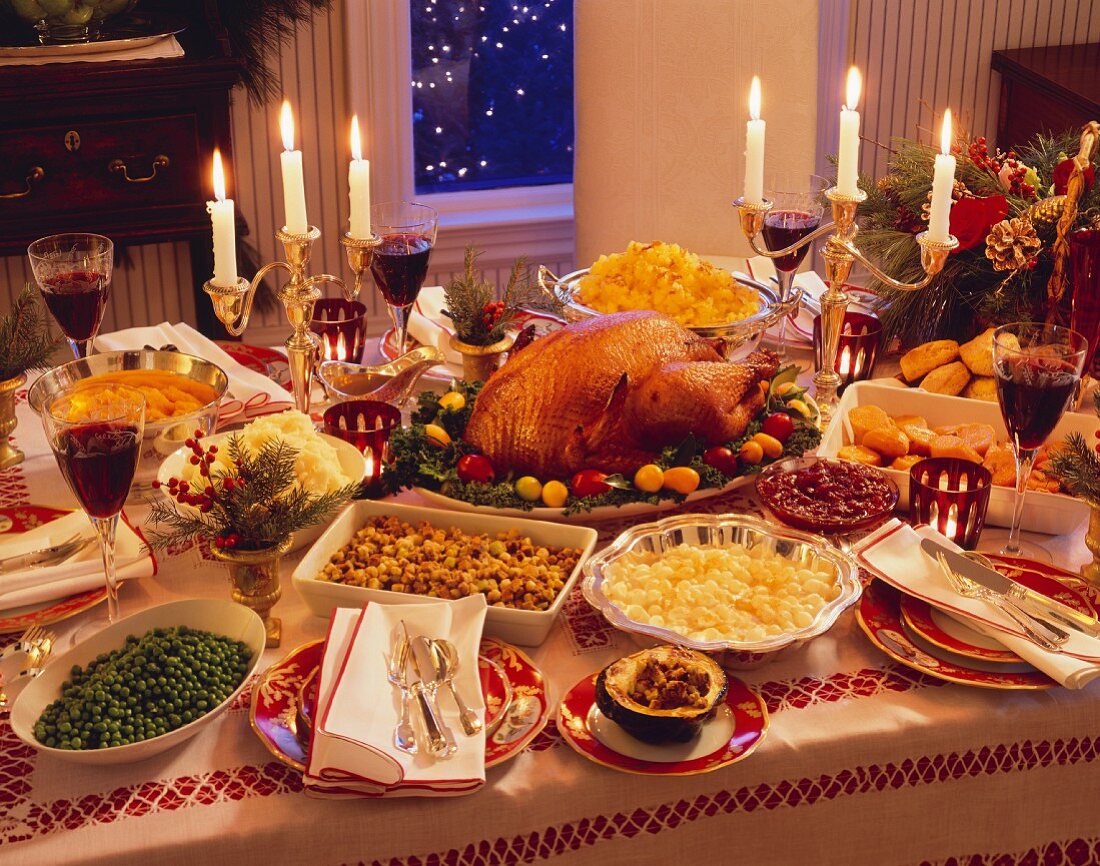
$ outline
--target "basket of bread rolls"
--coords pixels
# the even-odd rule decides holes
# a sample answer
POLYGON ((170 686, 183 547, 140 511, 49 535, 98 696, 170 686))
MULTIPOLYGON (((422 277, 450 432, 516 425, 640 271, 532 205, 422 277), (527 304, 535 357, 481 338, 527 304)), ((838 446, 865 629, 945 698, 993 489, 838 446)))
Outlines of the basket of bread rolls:
POLYGON ((901 370, 898 378, 911 387, 919 387, 929 392, 995 402, 997 398, 993 369, 993 333, 995 329, 991 327, 971 340, 961 344, 954 340, 935 340, 919 345, 902 355, 899 362, 901 370))

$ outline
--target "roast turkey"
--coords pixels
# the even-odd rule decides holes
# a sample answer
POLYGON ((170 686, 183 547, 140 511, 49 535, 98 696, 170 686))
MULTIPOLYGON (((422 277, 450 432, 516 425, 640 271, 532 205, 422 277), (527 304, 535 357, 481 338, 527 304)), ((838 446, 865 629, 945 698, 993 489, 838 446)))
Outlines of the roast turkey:
POLYGON ((486 383, 476 402, 464 436, 500 470, 532 475, 543 480, 563 479, 584 468, 627 473, 656 458, 664 447, 682 442, 690 434, 710 445, 737 439, 765 402, 759 383, 775 375, 779 359, 772 351, 757 351, 740 363, 727 363, 713 343, 680 326, 671 318, 649 311, 634 311, 599 316, 566 326, 514 354, 486 383))

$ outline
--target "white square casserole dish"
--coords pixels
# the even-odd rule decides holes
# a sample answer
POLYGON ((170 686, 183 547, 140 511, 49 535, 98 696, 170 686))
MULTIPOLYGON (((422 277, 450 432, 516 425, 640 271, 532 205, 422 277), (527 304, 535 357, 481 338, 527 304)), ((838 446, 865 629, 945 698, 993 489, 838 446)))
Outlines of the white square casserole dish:
POLYGON ((545 611, 529 611, 496 606, 488 607, 484 633, 521 646, 536 646, 543 643, 582 571, 585 561, 594 550, 598 535, 596 530, 582 526, 451 511, 385 501, 357 501, 344 510, 309 550, 293 572, 292 583, 315 615, 327 618, 334 607, 361 607, 368 602, 388 604, 433 602, 439 599, 419 595, 340 584, 318 579, 318 575, 331 556, 349 542, 370 517, 392 516, 414 525, 425 521, 438 528, 456 528, 469 534, 487 533, 491 536, 514 529, 538 545, 575 548, 581 551, 577 564, 551 607, 545 611))
MULTIPOLYGON (((877 405, 890 415, 915 414, 925 417, 930 427, 970 422, 991 424, 999 441, 1008 441, 1008 435, 997 403, 955 397, 871 382, 858 382, 847 388, 823 436, 817 454, 836 458, 841 447, 853 443, 851 426, 847 418, 849 410, 862 405, 877 405)), ((1067 495, 1028 490, 1021 523, 1024 530, 1048 534, 1063 534, 1075 528, 1088 514, 1088 505, 1067 495)), ((1050 444, 1059 442, 1072 432, 1079 432, 1090 441, 1099 425, 1095 416, 1067 411, 1048 440, 1050 444)), ((986 525, 1010 526, 1014 499, 1014 488, 997 485, 992 488, 986 525)), ((894 480, 900 491, 898 510, 907 510, 909 505, 909 473, 885 468, 884 472, 894 480)))

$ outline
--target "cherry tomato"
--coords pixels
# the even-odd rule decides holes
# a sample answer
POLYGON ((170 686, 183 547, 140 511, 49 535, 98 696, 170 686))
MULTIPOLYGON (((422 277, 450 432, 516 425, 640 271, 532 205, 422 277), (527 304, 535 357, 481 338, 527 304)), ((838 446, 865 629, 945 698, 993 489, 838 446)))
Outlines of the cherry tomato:
POLYGON ((543 486, 539 480, 532 476, 523 476, 516 481, 514 486, 517 493, 524 500, 530 502, 538 501, 542 496, 543 486))
POLYGON ((637 470, 633 477, 633 484, 639 490, 649 493, 655 493, 662 489, 664 481, 664 473, 662 469, 655 464, 645 464, 637 470))
POLYGON ((763 460, 764 454, 762 446, 754 440, 750 439, 743 443, 740 449, 739 456, 740 460, 748 464, 758 464, 763 460))
POLYGON ((738 458, 728 447, 720 446, 714 446, 706 450, 703 455, 703 462, 721 472, 728 477, 732 477, 736 475, 739 467, 738 458))
POLYGON ((700 483, 700 476, 693 468, 684 466, 678 466, 665 470, 663 478, 664 487, 682 495, 686 495, 695 491, 700 483))
POLYGON ((479 454, 467 454, 460 458, 456 467, 459 478, 465 482, 477 482, 489 484, 495 480, 495 471, 489 459, 479 454))
POLYGON ((562 482, 555 480, 551 480, 542 487, 541 495, 542 501, 547 507, 556 508, 560 508, 564 506, 568 497, 568 490, 562 482))
POLYGON ((603 482, 607 478, 607 474, 594 469, 585 469, 575 474, 571 481, 570 488, 574 496, 581 498, 600 495, 610 490, 611 486, 603 482))
POLYGON ((787 413, 781 412, 774 412, 767 417, 763 422, 761 429, 762 432, 776 439, 781 443, 785 443, 795 428, 792 418, 787 413))

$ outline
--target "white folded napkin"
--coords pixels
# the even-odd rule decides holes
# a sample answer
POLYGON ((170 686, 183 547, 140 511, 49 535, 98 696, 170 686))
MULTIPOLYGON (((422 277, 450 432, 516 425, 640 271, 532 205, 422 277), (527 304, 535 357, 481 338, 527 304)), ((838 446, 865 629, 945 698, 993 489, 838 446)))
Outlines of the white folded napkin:
POLYGON ((895 518, 856 544, 852 549, 861 564, 874 574, 899 590, 929 603, 1003 644, 1007 648, 1066 687, 1076 690, 1083 687, 1100 675, 1100 640, 1069 628, 1070 637, 1057 653, 1044 650, 1026 638, 1015 623, 990 604, 979 599, 966 598, 953 591, 937 562, 920 549, 921 538, 930 538, 947 547, 959 550, 951 541, 928 526, 915 529, 895 518))
POLYGON ((453 329, 450 319, 441 313, 446 306, 443 286, 430 286, 422 289, 410 314, 408 322, 408 334, 420 344, 437 348, 443 352, 448 363, 462 366, 462 355, 450 347, 450 339, 453 329))
POLYGON ((293 405, 291 396, 281 385, 262 374, 248 368, 234 360, 221 348, 186 323, 171 324, 164 322, 156 326, 136 327, 101 335, 95 341, 96 348, 101 351, 135 350, 150 345, 156 348, 170 344, 183 352, 201 357, 218 365, 227 375, 229 382, 227 399, 223 400, 219 415, 219 423, 283 411, 293 405))
MULTIPOLYGON (((61 598, 103 586, 105 580, 99 544, 95 542, 70 559, 54 566, 31 568, 0 574, 0 610, 8 610, 61 598)), ((0 536, 0 558, 32 552, 64 541, 78 533, 93 539, 94 533, 88 518, 83 512, 76 512, 14 536, 0 536)), ((146 577, 155 573, 156 563, 142 539, 124 520, 119 520, 116 541, 116 572, 119 579, 146 577)))
POLYGON ((400 605, 368 604, 363 611, 340 609, 334 614, 321 671, 317 711, 305 781, 307 790, 318 795, 409 796, 454 796, 469 793, 484 785, 485 734, 464 735, 457 708, 447 691, 438 694, 442 716, 454 733, 459 752, 444 760, 425 754, 409 755, 394 748, 392 736, 400 715, 400 694, 387 679, 387 665, 395 634, 404 620, 410 636, 446 637, 456 646, 461 660, 455 682, 457 688, 474 711, 485 713, 476 662, 486 610, 484 597, 477 595, 459 601, 400 605))

